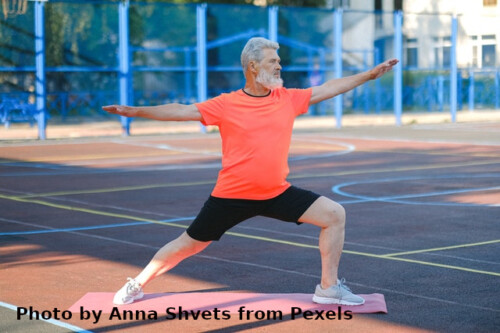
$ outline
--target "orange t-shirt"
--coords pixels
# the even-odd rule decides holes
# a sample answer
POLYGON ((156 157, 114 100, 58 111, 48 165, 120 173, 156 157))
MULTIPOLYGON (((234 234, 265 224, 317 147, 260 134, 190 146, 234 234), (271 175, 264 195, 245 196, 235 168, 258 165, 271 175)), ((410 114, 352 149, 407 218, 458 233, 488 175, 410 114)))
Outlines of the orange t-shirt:
POLYGON ((195 103, 203 118, 202 123, 206 125, 215 125, 219 127, 222 143, 222 168, 211 196, 223 198, 263 200, 272 198, 284 192, 291 185, 285 180, 289 172, 288 163, 288 155, 294 119, 299 115, 307 112, 312 89, 293 89, 279 88, 271 91, 269 95, 261 97, 251 96, 240 90, 219 96, 201 103, 195 103))

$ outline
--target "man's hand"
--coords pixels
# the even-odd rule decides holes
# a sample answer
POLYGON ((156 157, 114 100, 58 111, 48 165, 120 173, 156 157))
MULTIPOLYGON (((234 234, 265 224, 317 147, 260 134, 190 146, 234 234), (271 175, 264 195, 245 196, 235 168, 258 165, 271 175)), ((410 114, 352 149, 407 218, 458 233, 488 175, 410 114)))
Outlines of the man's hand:
POLYGON ((131 117, 136 117, 138 112, 137 108, 121 105, 110 105, 108 106, 103 106, 102 109, 112 114, 117 114, 122 116, 131 117))
POLYGON ((379 78, 392 69, 399 61, 400 60, 395 59, 390 59, 378 65, 369 71, 371 80, 377 79, 379 78))

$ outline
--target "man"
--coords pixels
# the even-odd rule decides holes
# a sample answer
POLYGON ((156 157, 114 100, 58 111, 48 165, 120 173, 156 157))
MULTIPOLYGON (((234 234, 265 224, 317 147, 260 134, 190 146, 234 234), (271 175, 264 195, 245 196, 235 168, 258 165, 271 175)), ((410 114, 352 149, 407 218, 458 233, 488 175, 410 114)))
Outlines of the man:
POLYGON ((253 38, 248 41, 241 54, 241 61, 246 81, 243 89, 196 104, 184 105, 175 103, 148 107, 133 107, 113 105, 103 107, 107 112, 129 117, 140 117, 165 121, 180 121, 197 120, 206 125, 215 125, 219 127, 222 140, 222 168, 213 191, 196 218, 183 234, 160 249, 149 263, 137 277, 128 281, 114 296, 114 304, 128 304, 143 297, 143 287, 153 279, 169 270, 185 259, 202 251, 214 240, 218 240, 228 229, 249 218, 259 215, 299 224, 308 223, 320 227, 319 246, 322 265, 321 282, 316 286, 313 302, 324 304, 360 305, 364 303, 364 299, 354 294, 338 279, 337 272, 344 242, 345 212, 341 205, 323 196, 293 186, 285 180, 289 171, 287 162, 293 123, 296 116, 307 112, 309 106, 346 92, 366 82, 380 77, 392 68, 399 60, 391 59, 366 72, 343 78, 330 80, 321 85, 306 89, 286 89, 280 76, 281 66, 277 51, 280 45, 263 38, 253 38))

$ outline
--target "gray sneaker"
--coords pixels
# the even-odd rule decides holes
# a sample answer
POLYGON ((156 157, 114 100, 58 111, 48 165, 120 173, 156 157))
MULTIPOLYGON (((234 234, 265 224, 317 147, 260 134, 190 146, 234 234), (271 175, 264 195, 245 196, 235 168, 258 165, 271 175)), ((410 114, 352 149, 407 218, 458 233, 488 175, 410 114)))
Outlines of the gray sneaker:
POLYGON ((348 287, 344 285, 345 279, 337 280, 337 285, 329 287, 328 289, 323 289, 319 283, 316 288, 315 293, 313 297, 313 302, 321 304, 331 304, 354 305, 360 305, 364 304, 365 300, 361 297, 354 294, 351 291, 348 287))
POLYGON ((132 303, 136 300, 141 299, 144 295, 141 285, 136 281, 132 278, 127 278, 128 282, 115 294, 113 301, 114 305, 123 305, 132 303))

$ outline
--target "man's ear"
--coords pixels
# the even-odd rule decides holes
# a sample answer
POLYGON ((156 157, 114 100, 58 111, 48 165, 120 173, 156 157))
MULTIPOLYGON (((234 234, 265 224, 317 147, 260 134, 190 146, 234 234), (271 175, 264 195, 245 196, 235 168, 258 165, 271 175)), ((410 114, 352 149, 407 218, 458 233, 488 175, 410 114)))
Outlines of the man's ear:
POLYGON ((252 60, 249 64, 250 69, 254 72, 257 70, 257 67, 255 62, 253 61, 252 60))

